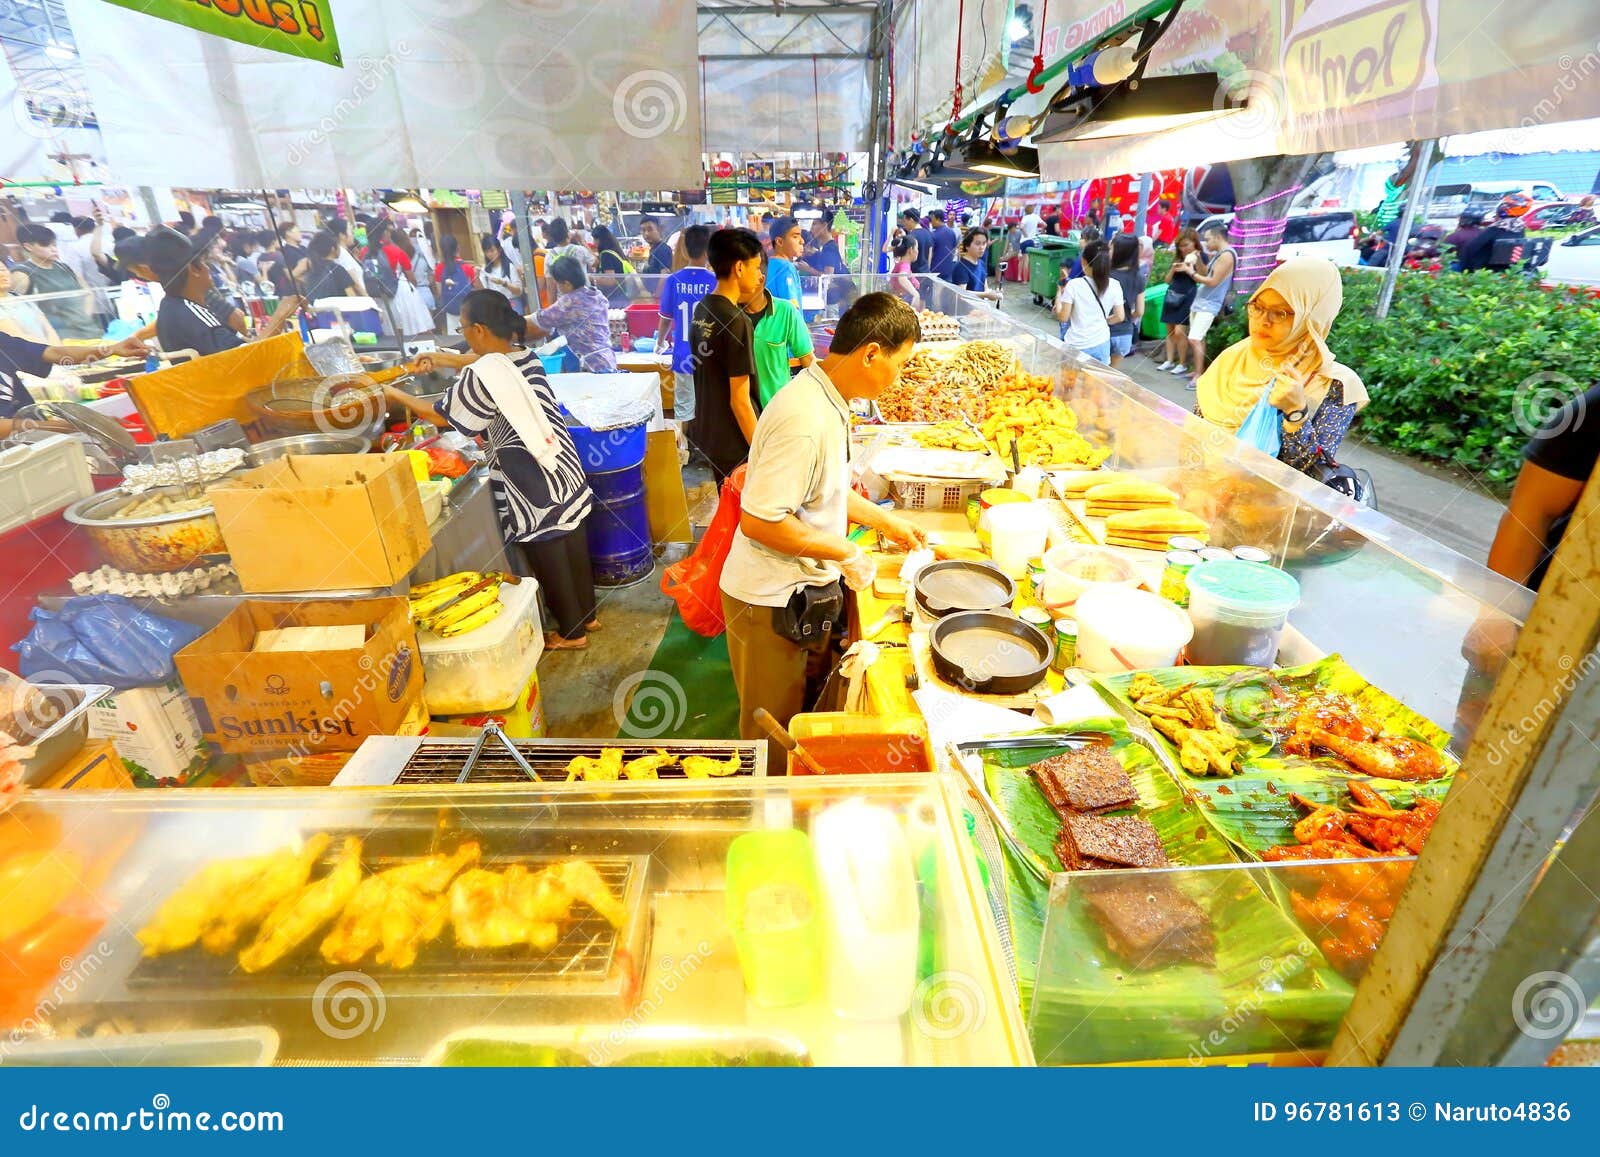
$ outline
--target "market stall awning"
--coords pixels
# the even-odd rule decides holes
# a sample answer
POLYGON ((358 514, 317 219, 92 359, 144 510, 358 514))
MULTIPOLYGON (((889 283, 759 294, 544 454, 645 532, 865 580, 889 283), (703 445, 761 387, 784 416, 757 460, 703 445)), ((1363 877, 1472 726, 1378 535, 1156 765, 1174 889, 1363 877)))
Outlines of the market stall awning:
MULTIPOLYGON (((1596 45, 1600 43, 1600 9, 1589 0, 1550 0, 1533 13, 1514 4, 1470 5, 1444 0, 1405 0, 1358 7, 1338 0, 1309 0, 1286 6, 1273 0, 1190 0, 1152 52, 1149 77, 1216 71, 1222 78, 1211 107, 1234 115, 1183 129, 1041 145, 1042 178, 1066 180, 1281 154, 1296 155, 1493 129, 1523 129, 1600 114, 1600 87, 1592 83, 1596 45)), ((1125 6, 1121 0, 1064 0, 1052 5, 1044 44, 1065 49, 1113 23, 1125 6)))
POLYGON ((893 140, 903 146, 913 135, 943 125, 950 119, 959 47, 960 73, 964 102, 968 105, 1005 77, 1009 47, 1007 31, 1013 7, 1011 0, 906 0, 896 5, 893 52, 893 140))
POLYGON ((112 169, 125 183, 204 187, 544 187, 623 190, 698 187, 703 179, 696 25, 674 0, 594 0, 584 5, 472 4, 452 8, 406 0, 342 0, 336 11, 344 68, 290 58, 209 36, 92 0, 70 0, 69 9, 112 169))
POLYGON ((869 149, 872 62, 869 56, 875 7, 872 3, 797 3, 775 6, 705 3, 697 10, 704 130, 706 150, 753 153, 786 152, 860 152, 869 149))

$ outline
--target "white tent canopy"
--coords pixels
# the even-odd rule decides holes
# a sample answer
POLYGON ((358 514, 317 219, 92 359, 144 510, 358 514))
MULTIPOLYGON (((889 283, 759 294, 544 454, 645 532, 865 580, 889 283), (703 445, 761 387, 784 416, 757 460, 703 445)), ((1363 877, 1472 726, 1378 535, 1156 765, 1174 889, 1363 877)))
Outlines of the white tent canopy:
POLYGON ((899 0, 894 9, 894 106, 893 141, 900 145, 908 143, 913 132, 922 133, 944 125, 950 118, 959 44, 964 104, 971 107, 985 91, 1005 78, 1008 49, 1007 29, 1013 7, 1011 0, 899 0))
MULTIPOLYGON (((1531 134, 1557 122, 1600 115, 1600 84, 1593 83, 1600 43, 1600 7, 1591 0, 1548 0, 1534 11, 1516 4, 1468 4, 1455 0, 1424 0, 1373 8, 1332 0, 1308 0, 1287 6, 1276 0, 1189 0, 1151 55, 1149 76, 1215 71, 1225 78, 1212 103, 1218 111, 1236 108, 1243 93, 1248 99, 1238 116, 1164 133, 1041 145, 1042 178, 1066 180, 1282 154, 1295 155, 1366 147, 1386 142, 1497 130, 1531 134)), ((1050 7, 1052 27, 1105 27, 1107 11, 1125 8, 1121 0, 1059 0, 1050 7)))
POLYGON ((676 0, 590 0, 572 4, 532 0, 468 0, 449 6, 418 0, 340 0, 334 15, 345 65, 342 69, 255 49, 93 0, 69 0, 69 11, 114 175, 126 183, 204 187, 541 187, 624 190, 698 187, 703 181, 696 28, 676 0))

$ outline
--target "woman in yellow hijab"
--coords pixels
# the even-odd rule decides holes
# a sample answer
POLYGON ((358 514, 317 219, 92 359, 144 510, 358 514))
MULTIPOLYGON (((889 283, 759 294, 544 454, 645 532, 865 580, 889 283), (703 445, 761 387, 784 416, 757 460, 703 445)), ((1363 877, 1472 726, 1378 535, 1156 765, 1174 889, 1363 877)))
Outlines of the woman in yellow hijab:
POLYGON ((1285 261, 1263 282, 1248 302, 1249 336, 1229 347, 1209 366, 1197 383, 1198 412, 1202 418, 1235 433, 1266 392, 1272 405, 1283 414, 1280 460, 1297 469, 1309 473, 1321 451, 1332 460, 1356 413, 1368 403, 1368 394, 1356 372, 1336 361, 1325 342, 1342 305, 1342 284, 1338 268, 1325 258, 1301 257, 1285 261))

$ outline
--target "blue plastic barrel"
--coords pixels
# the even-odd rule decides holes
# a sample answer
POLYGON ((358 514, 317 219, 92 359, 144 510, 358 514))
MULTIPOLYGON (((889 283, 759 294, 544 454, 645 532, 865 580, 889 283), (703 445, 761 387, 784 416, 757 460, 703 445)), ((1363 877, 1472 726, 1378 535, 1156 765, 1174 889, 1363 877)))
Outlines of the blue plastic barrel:
POLYGON ((599 431, 569 421, 568 428, 576 448, 579 462, 586 474, 592 475, 622 470, 642 465, 646 454, 648 421, 641 421, 635 425, 599 431))
POLYGON ((595 585, 599 587, 621 587, 642 581, 653 573, 654 557, 645 494, 642 462, 628 468, 589 474, 588 481, 597 501, 587 521, 587 536, 595 585))

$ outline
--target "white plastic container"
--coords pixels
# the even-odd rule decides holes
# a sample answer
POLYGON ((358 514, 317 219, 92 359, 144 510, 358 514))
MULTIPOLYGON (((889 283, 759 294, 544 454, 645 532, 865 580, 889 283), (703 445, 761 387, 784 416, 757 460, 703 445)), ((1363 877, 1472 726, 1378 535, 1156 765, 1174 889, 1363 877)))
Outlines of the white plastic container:
POLYGON ((1236 560, 1200 562, 1187 575, 1190 615, 1195 633, 1189 647, 1189 662, 1199 665, 1240 665, 1268 667, 1273 664, 1289 613, 1300 603, 1300 590, 1296 578, 1268 564, 1236 560))
POLYGON ((1095 672, 1116 672, 1173 666, 1195 631, 1188 615, 1175 605, 1150 592, 1120 587, 1105 587, 1086 591, 1077 601, 1073 612, 1078 626, 1076 666, 1095 672))
POLYGON ((71 435, 61 434, 0 451, 0 534, 62 509, 94 493, 87 459, 81 444, 71 435))
POLYGON ((840 1016, 857 1020, 893 1020, 909 1010, 916 983, 919 913, 915 875, 910 849, 895 813, 853 798, 824 810, 813 820, 811 834, 823 910, 827 988, 832 1006, 840 1016))
POLYGON ((1042 556, 1046 548, 1050 523, 1049 513, 1042 504, 1033 502, 1018 502, 991 506, 984 514, 991 540, 990 552, 995 564, 1013 580, 1024 576, 1029 560, 1042 556))
POLYGON ((424 700, 430 715, 458 715, 504 711, 514 706, 533 673, 545 646, 538 606, 538 583, 530 576, 514 584, 502 584, 501 597, 506 607, 494 620, 466 634, 445 638, 419 630, 417 636, 424 669, 424 700))
POLYGON ((1089 590, 1105 587, 1136 588, 1143 581, 1136 568, 1126 559, 1108 551, 1080 544, 1067 543, 1049 550, 1043 557, 1045 576, 1041 594, 1044 605, 1054 613, 1066 610, 1089 590))

